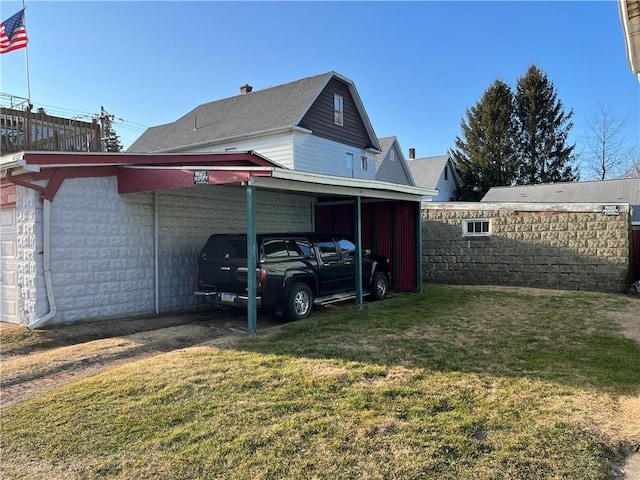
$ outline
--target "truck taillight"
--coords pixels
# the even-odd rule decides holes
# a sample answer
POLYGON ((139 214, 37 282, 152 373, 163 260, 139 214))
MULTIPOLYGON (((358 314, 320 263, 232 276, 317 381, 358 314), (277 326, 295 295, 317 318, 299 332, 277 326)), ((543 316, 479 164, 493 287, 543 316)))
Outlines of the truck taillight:
POLYGON ((256 285, 256 291, 261 293, 264 289, 266 284, 267 278, 267 272, 266 270, 262 268, 258 268, 257 270, 256 285))

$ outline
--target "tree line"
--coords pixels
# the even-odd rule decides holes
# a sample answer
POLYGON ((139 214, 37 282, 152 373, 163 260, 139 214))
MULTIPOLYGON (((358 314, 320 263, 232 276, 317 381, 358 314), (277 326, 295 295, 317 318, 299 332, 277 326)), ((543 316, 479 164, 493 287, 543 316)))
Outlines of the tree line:
POLYGON ((567 145, 567 139, 572 126, 573 110, 566 113, 552 83, 544 72, 535 65, 531 65, 523 76, 518 78, 515 91, 504 81, 497 79, 488 87, 477 104, 466 111, 466 118, 461 121, 461 135, 455 138, 455 148, 449 151, 458 169, 461 200, 474 201, 480 200, 491 187, 569 181, 578 180, 577 168, 573 165, 575 145, 567 145))
POLYGON ((600 107, 597 113, 587 119, 587 131, 582 140, 582 152, 575 152, 576 144, 568 144, 568 138, 572 125, 573 109, 566 113, 553 84, 545 73, 535 65, 531 65, 518 80, 514 89, 500 79, 496 79, 485 91, 476 105, 466 110, 466 117, 461 122, 461 135, 455 138, 455 148, 448 151, 455 163, 460 183, 460 200, 479 201, 491 187, 575 181, 580 177, 578 159, 591 178, 640 177, 640 153, 637 145, 630 148, 626 146, 622 132, 625 119, 618 117, 613 110, 600 107))

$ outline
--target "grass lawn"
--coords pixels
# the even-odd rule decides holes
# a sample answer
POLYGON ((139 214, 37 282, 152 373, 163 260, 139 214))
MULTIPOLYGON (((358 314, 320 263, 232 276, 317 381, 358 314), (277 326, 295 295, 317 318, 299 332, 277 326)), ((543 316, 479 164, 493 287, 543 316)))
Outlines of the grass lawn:
MULTIPOLYGON (((619 295, 529 290, 427 286, 424 293, 400 295, 380 303, 366 303, 363 312, 346 307, 233 342, 214 342, 152 357, 62 387, 2 411, 2 478, 206 479, 610 479, 623 459, 628 442, 640 440, 640 420, 634 408, 640 405, 640 345, 625 336, 616 318, 640 306, 639 299, 619 295)), ((9 349, 18 339, 3 339, 9 349)))

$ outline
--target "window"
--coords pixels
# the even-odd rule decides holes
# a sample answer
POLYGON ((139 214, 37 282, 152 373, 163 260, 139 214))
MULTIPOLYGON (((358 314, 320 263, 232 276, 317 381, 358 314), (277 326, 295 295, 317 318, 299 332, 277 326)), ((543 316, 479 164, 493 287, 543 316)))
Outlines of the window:
POLYGON ((354 163, 354 155, 351 153, 346 153, 346 176, 349 177, 353 177, 354 163))
POLYGON ((390 151, 390 155, 389 157, 391 162, 395 161, 395 152, 393 149, 390 151))
POLYGON ((489 237, 491 234, 491 223, 490 219, 464 219, 462 222, 462 234, 466 237, 470 236, 483 237, 489 237))
POLYGON ((326 238, 318 240, 318 247, 320 251, 321 259, 323 263, 327 263, 333 261, 339 261, 340 257, 336 248, 336 246, 332 238, 326 238))
POLYGON ((284 240, 268 240, 264 242, 264 253, 267 258, 287 257, 289 254, 284 240))
POLYGON ((444 178, 446 182, 448 179, 448 166, 445 165, 444 172, 444 178))
POLYGON ((366 156, 362 156, 361 159, 361 167, 363 171, 367 171, 368 169, 368 159, 366 156))
POLYGON ((343 97, 334 93, 334 122, 336 125, 343 126, 343 97))
POLYGON ((355 244, 349 240, 344 238, 340 238, 338 242, 341 252, 343 259, 347 261, 351 261, 355 258, 355 254, 356 248, 355 244))

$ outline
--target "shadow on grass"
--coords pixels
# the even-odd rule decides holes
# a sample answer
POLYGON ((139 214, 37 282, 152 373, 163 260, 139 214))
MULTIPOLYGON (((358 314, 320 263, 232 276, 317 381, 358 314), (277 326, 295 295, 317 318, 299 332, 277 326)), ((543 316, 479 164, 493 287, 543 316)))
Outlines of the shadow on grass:
POLYGON ((363 311, 348 308, 313 316, 306 320, 285 325, 274 334, 242 341, 238 348, 254 352, 312 358, 325 358, 393 366, 397 365, 447 372, 464 372, 536 379, 617 394, 634 395, 640 390, 640 345, 622 336, 619 325, 609 317, 609 313, 629 306, 627 302, 637 300, 618 295, 569 292, 558 294, 533 293, 524 291, 501 291, 430 286, 421 294, 405 294, 377 303, 367 303, 363 311))

